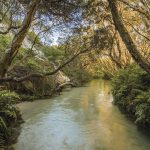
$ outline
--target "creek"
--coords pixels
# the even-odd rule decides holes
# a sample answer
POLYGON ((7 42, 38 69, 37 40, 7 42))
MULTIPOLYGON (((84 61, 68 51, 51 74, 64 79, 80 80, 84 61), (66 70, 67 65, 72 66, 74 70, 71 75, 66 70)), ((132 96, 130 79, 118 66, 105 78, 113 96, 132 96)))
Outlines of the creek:
POLYGON ((39 100, 32 102, 25 102, 18 105, 21 110, 25 122, 22 126, 21 133, 15 146, 15 150, 150 150, 150 136, 147 134, 140 131, 133 122, 129 120, 126 116, 119 111, 118 107, 112 104, 113 98, 111 92, 111 86, 109 81, 99 80, 93 80, 84 87, 73 88, 73 89, 64 91, 60 95, 47 100, 39 100))

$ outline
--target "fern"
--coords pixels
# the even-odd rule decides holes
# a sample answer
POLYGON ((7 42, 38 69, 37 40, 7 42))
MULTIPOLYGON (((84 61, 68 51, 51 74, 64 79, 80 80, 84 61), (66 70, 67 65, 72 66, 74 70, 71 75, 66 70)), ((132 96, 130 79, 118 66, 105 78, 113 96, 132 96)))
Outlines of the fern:
POLYGON ((17 117, 19 116, 18 113, 19 113, 18 109, 14 106, 20 98, 15 92, 12 92, 5 90, 1 91, 0 92, 0 148, 3 148, 6 144, 10 143, 11 139, 10 141, 11 131, 10 133, 11 129, 11 126, 15 123, 16 123, 19 118, 17 117))
POLYGON ((0 148, 4 148, 5 142, 5 136, 7 133, 7 127, 2 117, 0 117, 0 148))
POLYGON ((3 135, 0 133, 0 148, 4 148, 5 142, 3 135))

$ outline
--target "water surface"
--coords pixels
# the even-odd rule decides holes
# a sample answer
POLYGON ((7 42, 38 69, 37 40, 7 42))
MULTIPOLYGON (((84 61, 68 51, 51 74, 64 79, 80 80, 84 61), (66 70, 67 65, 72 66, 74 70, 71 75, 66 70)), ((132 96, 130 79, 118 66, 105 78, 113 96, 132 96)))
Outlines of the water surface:
POLYGON ((113 99, 110 90, 111 87, 109 81, 96 80, 89 83, 87 87, 83 87, 75 88, 70 91, 63 92, 62 95, 53 98, 48 100, 43 100, 32 102, 28 102, 19 104, 20 109, 21 109, 25 122, 22 126, 22 131, 19 137, 18 142, 15 146, 15 150, 150 150, 150 137, 143 133, 138 130, 134 124, 130 121, 122 114, 120 112, 117 107, 112 104, 113 99))

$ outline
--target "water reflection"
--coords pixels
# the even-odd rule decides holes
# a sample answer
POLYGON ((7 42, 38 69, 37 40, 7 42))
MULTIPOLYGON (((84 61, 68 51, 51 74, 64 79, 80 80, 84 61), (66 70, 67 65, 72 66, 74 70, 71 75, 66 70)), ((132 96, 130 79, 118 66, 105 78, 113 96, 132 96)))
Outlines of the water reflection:
POLYGON ((89 83, 87 87, 74 88, 73 90, 65 92, 60 96, 49 100, 40 101, 36 101, 32 103, 24 103, 19 106, 22 110, 23 116, 26 121, 26 123, 22 125, 22 131, 17 144, 15 146, 15 150, 146 150, 150 149, 150 137, 145 135, 138 131, 135 125, 131 122, 123 115, 119 111, 117 107, 112 105, 112 96, 110 92, 111 87, 109 81, 96 80, 89 83))

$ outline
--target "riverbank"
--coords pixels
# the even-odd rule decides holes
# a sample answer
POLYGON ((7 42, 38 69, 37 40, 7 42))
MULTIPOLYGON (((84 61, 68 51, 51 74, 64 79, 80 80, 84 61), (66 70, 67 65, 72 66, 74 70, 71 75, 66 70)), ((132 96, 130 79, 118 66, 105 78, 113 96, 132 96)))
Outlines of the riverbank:
POLYGON ((113 87, 112 92, 114 99, 114 103, 128 116, 133 118, 135 124, 138 126, 146 128, 150 128, 150 75, 144 71, 139 67, 140 66, 135 65, 130 66, 130 67, 120 71, 114 78, 112 84, 113 82, 113 87))
MULTIPOLYGON (((120 109, 124 111, 124 113, 128 115, 126 116, 132 117, 136 124, 141 127, 143 127, 139 129, 142 131, 144 126, 145 127, 149 127, 149 114, 147 110, 149 109, 149 102, 148 98, 150 97, 148 92, 149 88, 149 76, 137 66, 133 66, 129 68, 120 72, 113 80, 113 87, 112 91, 114 98, 114 102, 120 109), (137 109, 141 108, 140 109, 140 110, 137 109)), ((42 98, 44 101, 45 97, 34 97, 27 96, 25 100, 32 101, 40 98, 41 103, 40 101, 36 102, 41 104, 41 106, 43 102, 41 99, 42 98)), ((49 99, 53 99, 61 97, 63 95, 59 95, 61 91, 60 90, 57 94, 56 89, 54 94, 50 97, 46 97, 49 103, 49 99)), ((20 122, 18 122, 16 130, 18 134, 14 134, 16 138, 14 139, 16 139, 19 134, 20 130, 20 122)), ((108 88, 110 89, 106 91, 109 92, 104 94, 106 95, 111 95, 110 87, 108 88)), ((102 84, 106 85, 107 88, 107 84, 103 83, 104 82, 109 83, 110 85, 110 81, 103 80, 102 84)), ((16 141, 14 140, 13 139, 10 145, 16 141)), ((30 112, 31 107, 29 107, 28 111, 30 112)), ((84 88, 88 88, 86 87, 80 87, 81 89, 84 88)), ((102 81, 100 80, 96 80, 96 82, 102 81)), ((19 105, 25 105, 23 104, 25 103, 21 104, 19 105)), ((99 104, 98 106, 95 107, 99 107, 99 104)), ((29 104, 32 105, 32 103, 29 104)), ((38 108, 41 109, 41 107, 38 108)), ((78 86, 77 89, 79 88, 78 86)), ((18 102, 20 101, 15 101, 18 102)), ((61 100, 60 103, 61 105, 61 100)), ((102 106, 105 107, 107 106, 102 106)))
POLYGON ((60 94, 60 90, 59 93, 57 91, 50 96, 45 97, 43 96, 44 97, 29 96, 31 95, 25 96, 25 99, 21 96, 14 92, 11 92, 6 90, 2 90, 1 92, 0 90, 0 150, 13 150, 13 143, 14 145, 17 141, 17 139, 21 131, 21 125, 24 121, 20 112, 20 110, 17 106, 21 103, 27 101, 33 102, 36 98, 41 100, 39 101, 41 101, 46 98, 49 99, 60 94))

